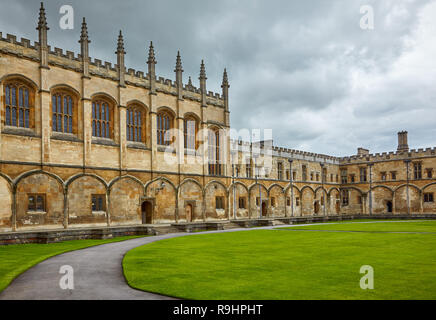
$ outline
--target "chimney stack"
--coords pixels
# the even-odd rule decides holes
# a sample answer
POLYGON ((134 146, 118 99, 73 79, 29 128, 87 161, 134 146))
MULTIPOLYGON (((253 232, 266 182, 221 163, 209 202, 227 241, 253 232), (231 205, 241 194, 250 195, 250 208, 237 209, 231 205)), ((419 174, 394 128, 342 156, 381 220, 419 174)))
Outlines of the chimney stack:
POLYGON ((361 147, 360 146, 357 150, 357 155, 360 156, 369 155, 369 150, 361 147))
POLYGON ((398 132, 398 146, 397 151, 404 151, 408 152, 409 151, 408 140, 408 132, 406 131, 400 131, 402 132, 398 132))

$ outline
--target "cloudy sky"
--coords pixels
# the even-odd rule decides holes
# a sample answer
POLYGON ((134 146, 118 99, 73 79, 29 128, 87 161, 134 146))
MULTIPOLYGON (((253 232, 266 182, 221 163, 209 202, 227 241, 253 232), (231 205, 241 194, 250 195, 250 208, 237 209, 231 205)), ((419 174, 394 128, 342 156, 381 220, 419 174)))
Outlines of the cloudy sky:
MULTIPOLYGON (((222 70, 227 67, 231 84, 230 93, 231 125, 236 129, 273 129, 274 145, 339 156, 355 154, 358 146, 369 148, 373 153, 396 150, 397 142, 396 133, 401 130, 409 130, 409 144, 411 148, 436 146, 436 1, 428 0, 239 0, 155 0, 103 0, 81 1, 45 0, 49 27, 49 45, 79 53, 80 24, 83 16, 87 18, 89 34, 91 41, 90 56, 115 63, 116 37, 121 28, 125 36, 126 67, 146 71, 148 41, 153 40, 156 49, 158 75, 174 79, 174 67, 177 50, 181 50, 185 83, 190 75, 197 86, 200 60, 205 59, 208 80, 206 89, 221 93, 222 70), (74 9, 76 27, 72 30, 62 30, 59 25, 61 5, 70 4, 74 9), (360 26, 362 5, 370 5, 374 11, 374 30, 363 30, 360 26)), ((19 0, 0 0, 0 31, 35 40, 39 1, 19 0)))

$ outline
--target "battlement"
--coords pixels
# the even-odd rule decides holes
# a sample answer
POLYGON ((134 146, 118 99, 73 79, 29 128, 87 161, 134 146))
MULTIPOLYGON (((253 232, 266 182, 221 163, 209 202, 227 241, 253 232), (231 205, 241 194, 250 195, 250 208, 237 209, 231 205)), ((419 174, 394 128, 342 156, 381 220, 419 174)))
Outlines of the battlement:
MULTIPOLYGON (((39 61, 39 43, 23 38, 18 42, 16 35, 6 34, 6 38, 0 31, 0 52, 26 58, 35 61, 39 61)), ((65 51, 61 48, 55 47, 48 45, 48 60, 49 64, 78 72, 82 71, 82 56, 71 51, 65 51)), ((89 58, 90 75, 112 80, 117 82, 118 76, 117 72, 118 65, 95 58, 89 58)), ((126 68, 126 84, 150 89, 150 79, 148 74, 143 71, 138 71, 132 68, 126 68)), ((177 95, 176 81, 162 77, 156 77, 156 91, 173 95, 177 95)), ((201 90, 193 85, 183 84, 183 97, 196 101, 201 101, 201 90)), ((210 91, 206 93, 207 98, 207 103, 219 107, 224 107, 224 98, 221 94, 210 91)))
POLYGON ((400 160, 417 158, 424 157, 431 157, 436 155, 436 147, 431 148, 426 148, 412 149, 408 151, 402 151, 377 153, 373 154, 361 155, 356 155, 348 157, 343 157, 339 158, 341 164, 347 164, 367 162, 385 161, 394 160, 400 160))
MULTIPOLYGON (((272 156, 298 160, 302 160, 327 163, 334 164, 339 164, 339 158, 332 156, 321 154, 303 151, 285 148, 283 147, 271 146, 272 156)), ((231 139, 230 141, 231 147, 231 151, 251 152, 253 145, 260 148, 261 152, 265 152, 266 148, 267 148, 263 142, 248 142, 239 140, 235 140, 231 139)))

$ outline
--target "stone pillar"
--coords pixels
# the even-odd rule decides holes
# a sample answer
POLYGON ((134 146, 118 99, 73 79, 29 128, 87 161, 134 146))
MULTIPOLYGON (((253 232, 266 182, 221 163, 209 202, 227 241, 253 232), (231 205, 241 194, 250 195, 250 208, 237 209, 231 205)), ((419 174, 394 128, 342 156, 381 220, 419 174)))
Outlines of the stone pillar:
POLYGON ((17 229, 17 211, 16 213, 17 205, 17 198, 16 200, 17 187, 18 186, 14 185, 12 187, 12 216, 11 227, 13 232, 15 232, 17 229))
POLYGON ((92 140, 92 103, 91 99, 87 97, 87 84, 89 79, 82 77, 82 112, 83 112, 82 116, 83 124, 82 123, 83 129, 83 163, 84 169, 90 166, 91 164, 92 140))
POLYGON ((52 129, 50 124, 51 118, 51 112, 50 108, 51 104, 51 97, 49 89, 48 79, 49 75, 48 76, 49 70, 45 68, 40 68, 40 88, 39 92, 40 116, 41 140, 41 165, 43 165, 50 162, 50 138, 52 129))
POLYGON ((126 170, 127 156, 127 148, 126 125, 126 108, 123 104, 124 102, 122 98, 121 92, 119 92, 120 98, 120 104, 118 108, 119 114, 119 144, 120 148, 119 151, 120 153, 119 158, 120 174, 122 175, 124 170, 126 170))
POLYGON ((64 205, 63 210, 64 219, 63 223, 64 229, 67 229, 68 227, 68 222, 69 224, 68 217, 69 217, 68 212, 68 192, 67 188, 63 188, 64 197, 63 204, 64 205))
POLYGON ((420 207, 420 214, 423 214, 423 199, 424 201, 423 197, 423 193, 420 189, 419 193, 420 207))
POLYGON ((111 225, 111 220, 110 203, 110 192, 109 187, 106 191, 106 210, 107 226, 110 227, 111 225))

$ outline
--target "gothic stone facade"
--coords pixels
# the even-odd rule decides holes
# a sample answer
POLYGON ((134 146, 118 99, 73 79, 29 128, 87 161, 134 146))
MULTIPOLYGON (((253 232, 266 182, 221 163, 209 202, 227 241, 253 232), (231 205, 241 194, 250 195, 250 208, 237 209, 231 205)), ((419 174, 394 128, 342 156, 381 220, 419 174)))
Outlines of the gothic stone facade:
POLYGON ((32 44, 27 38, 18 41, 14 35, 0 36, 0 231, 93 226, 149 224, 270 217, 375 213, 436 213, 434 195, 436 188, 435 172, 436 162, 435 148, 423 150, 408 150, 406 133, 399 133, 399 148, 397 152, 372 155, 362 148, 356 156, 340 158, 274 147, 260 144, 261 154, 271 154, 272 161, 258 170, 253 155, 253 144, 229 140, 227 133, 229 126, 228 79, 224 71, 221 95, 206 91, 206 67, 201 63, 199 88, 193 87, 191 79, 183 85, 181 57, 177 55, 174 81, 156 77, 154 47, 150 44, 147 73, 125 68, 123 38, 120 31, 116 53, 117 65, 89 58, 88 51, 89 42, 86 22, 83 20, 79 55, 48 46, 45 13, 41 6, 38 28, 39 42, 32 44), (181 129, 175 132, 176 144, 170 144, 167 134, 171 129, 181 129), (237 154, 238 162, 232 166, 230 149, 237 154))

